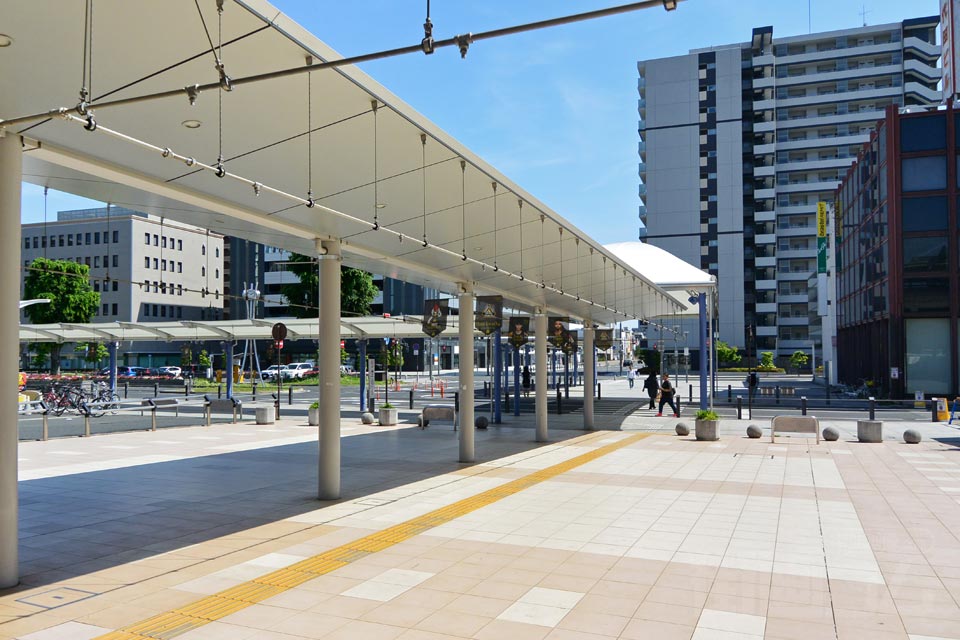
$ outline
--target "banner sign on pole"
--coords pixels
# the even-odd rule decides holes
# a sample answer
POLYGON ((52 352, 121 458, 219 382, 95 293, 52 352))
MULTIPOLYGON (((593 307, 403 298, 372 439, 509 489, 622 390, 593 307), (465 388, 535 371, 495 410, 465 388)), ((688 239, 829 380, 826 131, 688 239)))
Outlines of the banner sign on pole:
POLYGON ((503 301, 502 296, 478 296, 475 317, 475 327, 482 333, 487 336, 496 332, 502 325, 502 307, 503 301))
POLYGON ((445 299, 429 299, 424 301, 424 312, 422 324, 422 329, 425 334, 432 338, 436 337, 446 329, 449 310, 449 302, 445 299))
POLYGON ((577 351, 578 346, 577 333, 569 330, 565 332, 565 339, 561 348, 563 352, 568 355, 572 354, 577 351))
POLYGON ((565 317, 549 317, 548 322, 548 334, 547 339, 555 348, 562 348, 566 341, 567 330, 565 325, 569 319, 565 317))
POLYGON ((594 345, 599 350, 604 351, 611 348, 613 344, 613 329, 596 329, 595 332, 594 345))
POLYGON ((818 273, 827 273, 827 206, 826 202, 817 202, 817 253, 818 273))
POLYGON ((512 346, 519 348, 523 346, 528 342, 529 330, 530 317, 512 317, 510 320, 510 329, 508 334, 508 338, 512 346))

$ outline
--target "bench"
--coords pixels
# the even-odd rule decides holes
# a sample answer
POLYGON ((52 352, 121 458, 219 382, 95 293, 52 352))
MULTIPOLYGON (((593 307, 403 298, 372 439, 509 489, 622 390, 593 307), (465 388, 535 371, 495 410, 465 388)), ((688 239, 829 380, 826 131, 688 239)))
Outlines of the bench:
POLYGON ((231 414, 233 422, 237 422, 239 413, 239 419, 242 420, 242 402, 234 398, 226 398, 222 399, 214 398, 204 395, 205 404, 204 405, 206 417, 206 425, 210 427, 212 420, 212 413, 227 413, 231 414))
POLYGON ((175 398, 153 398, 151 399, 146 399, 141 401, 141 406, 150 407, 154 410, 167 409, 172 408, 175 412, 176 416, 179 417, 179 400, 175 398))
POLYGON ((421 415, 421 429, 426 428, 431 420, 444 420, 452 422, 455 432, 457 429, 457 415, 454 407, 449 405, 430 404, 425 406, 422 410, 421 415))
POLYGON ((817 418, 812 416, 775 416, 771 423, 771 443, 775 442, 775 435, 777 431, 795 433, 814 433, 816 436, 817 445, 820 441, 820 437, 819 422, 817 418))

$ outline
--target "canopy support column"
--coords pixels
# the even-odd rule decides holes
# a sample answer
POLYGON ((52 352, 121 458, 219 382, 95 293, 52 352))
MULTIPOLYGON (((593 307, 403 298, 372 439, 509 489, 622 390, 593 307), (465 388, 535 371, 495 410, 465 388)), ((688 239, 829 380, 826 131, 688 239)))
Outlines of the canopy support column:
POLYGON ((340 406, 340 323, 341 249, 339 240, 316 242, 319 261, 319 383, 320 387, 319 464, 319 484, 318 497, 322 500, 336 500, 341 496, 340 406))
POLYGON ((534 316, 535 322, 535 394, 536 416, 536 442, 548 442, 547 403, 547 316, 541 312, 534 316))
POLYGON ((594 399, 596 388, 593 383, 594 377, 594 344, 595 330, 590 323, 585 323, 584 330, 584 372, 585 382, 583 391, 584 395, 584 402, 583 425, 584 430, 592 430, 595 428, 594 421, 594 399))
POLYGON ((709 363, 708 346, 707 337, 708 333, 706 293, 700 292, 697 299, 699 318, 699 338, 700 360, 700 392, 699 407, 702 411, 707 409, 708 396, 707 391, 707 376, 710 368, 709 363))
MULTIPOLYGON (((18 419, 17 394, 12 393, 17 385, 19 369, 19 350, 15 347, 19 342, 19 307, 7 303, 0 312, 0 343, 8 347, 0 351, 0 395, 0 588, 12 587, 19 583, 18 532, 18 419)), ((20 300, 20 266, 22 152, 20 136, 9 132, 0 139, 0 225, 5 230, 0 239, 0 290, 7 301, 20 300)))
POLYGON ((502 329, 498 328, 494 334, 495 345, 494 350, 493 405, 494 411, 494 424, 502 424, 502 386, 504 363, 502 343, 502 329))
POLYGON ((360 411, 363 412, 367 410, 366 403, 366 378, 367 340, 365 339, 358 340, 359 346, 359 368, 360 390, 359 395, 360 411))
POLYGON ((459 452, 459 462, 475 462, 474 388, 474 359, 473 310, 474 297, 472 291, 464 285, 459 298, 459 394, 460 409, 459 422, 460 427, 459 452))
POLYGON ((232 339, 224 341, 226 378, 226 396, 228 399, 232 399, 234 394, 234 373, 233 369, 234 363, 234 343, 232 339))
POLYGON ((109 375, 108 380, 109 388, 111 393, 116 393, 117 389, 117 355, 118 343, 114 341, 110 341, 108 344, 109 362, 109 375))

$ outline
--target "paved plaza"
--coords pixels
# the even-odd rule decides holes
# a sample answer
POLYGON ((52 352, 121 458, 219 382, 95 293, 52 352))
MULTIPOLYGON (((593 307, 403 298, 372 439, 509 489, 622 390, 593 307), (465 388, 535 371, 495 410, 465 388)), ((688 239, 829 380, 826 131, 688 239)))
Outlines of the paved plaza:
POLYGON ((343 499, 334 503, 317 502, 317 432, 296 416, 271 425, 219 425, 20 443, 21 587, 0 592, 0 638, 25 640, 170 638, 220 640, 508 638, 566 640, 639 639, 960 639, 960 430, 944 424, 887 423, 882 444, 858 444, 853 422, 836 421, 841 440, 817 444, 805 437, 751 440, 744 436, 746 421, 723 421, 719 443, 673 435, 676 419, 654 418, 644 409, 630 415, 597 415, 599 431, 583 432, 577 415, 550 416, 550 443, 533 443, 533 416, 505 417, 504 425, 477 432, 477 464, 457 464, 457 436, 449 425, 376 427, 345 414, 343 426, 343 499), (926 435, 919 445, 904 445, 899 436, 907 425, 926 435))

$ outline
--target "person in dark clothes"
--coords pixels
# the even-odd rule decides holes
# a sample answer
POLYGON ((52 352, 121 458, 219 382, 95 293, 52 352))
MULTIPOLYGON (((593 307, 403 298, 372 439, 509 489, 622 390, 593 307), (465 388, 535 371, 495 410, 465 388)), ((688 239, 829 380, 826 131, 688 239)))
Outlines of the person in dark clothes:
POLYGON ((675 417, 680 417, 674 399, 674 389, 667 373, 664 373, 661 380, 660 387, 661 398, 659 404, 657 416, 661 417, 664 404, 669 404, 673 411, 675 417))
POLYGON ((645 379, 643 387, 647 392, 650 400, 649 409, 654 409, 655 405, 655 400, 659 387, 657 377, 655 372, 651 370, 649 376, 645 379))
POLYGON ((523 389, 524 397, 529 397, 530 390, 531 386, 531 373, 529 367, 525 366, 523 369, 521 376, 522 376, 522 385, 523 389))

